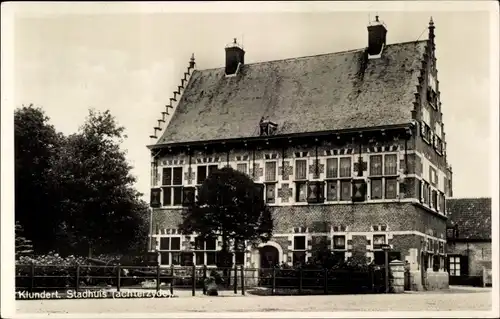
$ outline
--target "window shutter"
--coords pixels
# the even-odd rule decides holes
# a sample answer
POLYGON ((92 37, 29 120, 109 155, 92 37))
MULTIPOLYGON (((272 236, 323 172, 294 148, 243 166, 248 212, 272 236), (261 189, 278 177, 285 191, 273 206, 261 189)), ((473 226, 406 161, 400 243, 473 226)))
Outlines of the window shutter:
POLYGON ((263 184, 259 184, 255 183, 256 189, 257 192, 255 197, 260 201, 264 201, 264 186, 263 184))
POLYGON ((317 187, 316 183, 308 183, 307 187, 308 191, 307 196, 308 202, 317 202, 317 187))
POLYGON ((151 189, 151 193, 150 204, 151 207, 155 207, 156 208, 161 206, 161 189, 151 189))
POLYGON ((202 184, 206 178, 207 176, 207 167, 205 166, 198 166, 197 169, 197 184, 202 184))
POLYGON ((194 204, 195 198, 195 188, 193 187, 184 187, 183 190, 183 206, 189 206, 193 204, 194 204))
POLYGON ((363 201, 365 200, 366 186, 364 180, 356 180, 354 181, 353 182, 353 186, 352 201, 358 202, 363 201))
POLYGON ((469 263, 468 256, 460 256, 460 272, 461 276, 468 276, 469 274, 469 263))

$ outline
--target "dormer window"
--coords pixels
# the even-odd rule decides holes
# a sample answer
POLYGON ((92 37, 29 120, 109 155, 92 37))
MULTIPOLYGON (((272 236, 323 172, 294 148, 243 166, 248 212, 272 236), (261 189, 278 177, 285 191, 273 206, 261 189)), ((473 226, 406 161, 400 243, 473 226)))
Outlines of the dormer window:
POLYGON ((260 124, 260 136, 268 136, 273 135, 276 133, 277 129, 277 124, 274 123, 270 121, 262 121, 260 124))

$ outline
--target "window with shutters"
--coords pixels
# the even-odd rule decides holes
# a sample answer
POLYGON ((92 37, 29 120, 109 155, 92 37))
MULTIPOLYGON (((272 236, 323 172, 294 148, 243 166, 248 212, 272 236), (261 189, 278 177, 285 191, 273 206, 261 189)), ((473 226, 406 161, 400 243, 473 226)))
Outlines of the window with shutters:
POLYGON ((384 155, 371 155, 369 159, 370 163, 369 169, 370 187, 370 199, 374 200, 381 199, 396 199, 398 193, 397 189, 398 185, 397 179, 398 173, 398 167, 397 154, 386 154, 384 155))
POLYGON ((203 265, 212 266, 217 264, 217 243, 216 238, 212 238, 204 239, 196 237, 194 246, 195 250, 195 265, 203 265))
POLYGON ((160 265, 181 265, 181 236, 164 236, 160 238, 160 243, 159 247, 160 257, 160 265))
POLYGON ((271 203, 269 204, 275 203, 276 199, 276 194, 277 172, 277 162, 275 161, 267 161, 269 162, 265 162, 265 185, 266 203, 271 203))
POLYGON ((198 165, 197 168, 197 176, 196 181, 197 179, 197 185, 201 185, 208 177, 212 173, 219 168, 217 164, 213 164, 211 165, 198 165))
POLYGON ((296 159, 295 162, 295 202, 306 202, 307 200, 307 159, 296 159))
POLYGON ((322 181, 311 181, 307 184, 308 188, 308 192, 307 199, 308 203, 323 203, 324 201, 324 182, 322 181))
POLYGON ((306 236, 304 235, 297 235, 293 237, 293 245, 292 249, 293 253, 292 261, 293 265, 304 265, 306 262, 307 247, 307 243, 306 236))
POLYGON ((182 197, 183 193, 182 181, 183 179, 183 167, 167 167, 163 169, 162 183, 163 197, 163 206, 181 206, 183 203, 182 197))

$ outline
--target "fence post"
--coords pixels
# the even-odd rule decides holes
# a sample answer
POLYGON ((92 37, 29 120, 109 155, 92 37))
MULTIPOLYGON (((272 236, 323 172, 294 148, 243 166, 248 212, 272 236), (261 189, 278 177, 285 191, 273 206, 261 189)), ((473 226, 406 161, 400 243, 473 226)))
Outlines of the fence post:
POLYGON ((173 290, 175 278, 174 267, 173 263, 170 268, 171 268, 171 275, 170 290, 170 294, 173 295, 173 290))
POLYGON ((302 288, 303 270, 301 265, 299 268, 299 294, 303 293, 302 292, 302 288))
POLYGON ((237 266, 235 262, 234 269, 234 280, 233 284, 234 288, 234 294, 237 294, 237 278, 238 280, 237 271, 237 266))
POLYGON ((160 288, 160 264, 157 264, 156 285, 156 291, 159 292, 160 288))
POLYGON ((370 273, 372 281, 372 292, 375 292, 375 271, 374 267, 371 267, 370 265, 370 273))
POLYGON ((121 271, 121 266, 119 263, 117 266, 117 291, 120 291, 120 287, 121 271))
POLYGON ((273 267, 272 272, 272 292, 273 296, 275 294, 276 282, 276 269, 277 268, 273 267))
POLYGON ((31 265, 31 279, 30 288, 30 292, 33 292, 34 288, 35 272, 35 264, 32 260, 31 265))
POLYGON ((327 294, 328 294, 328 270, 326 267, 324 270, 324 293, 327 294))
POLYGON ((195 296, 196 288, 196 267, 193 263, 192 268, 192 296, 195 296))
POLYGON ((76 276, 75 291, 78 292, 79 290, 80 274, 80 264, 77 264, 76 267, 76 276))
POLYGON ((203 295, 206 295, 206 287, 205 283, 207 278, 207 269, 206 265, 203 265, 202 278, 203 284, 202 282, 203 286, 203 295))
POLYGON ((241 291, 242 295, 245 295, 245 278, 244 267, 242 264, 240 269, 241 271, 240 277, 241 275, 241 291))

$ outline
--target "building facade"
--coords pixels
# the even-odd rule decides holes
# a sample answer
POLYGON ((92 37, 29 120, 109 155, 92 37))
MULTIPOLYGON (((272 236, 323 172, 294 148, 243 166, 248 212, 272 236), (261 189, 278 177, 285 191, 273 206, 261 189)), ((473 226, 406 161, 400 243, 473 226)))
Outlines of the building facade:
POLYGON ((246 247, 245 253, 234 254, 234 262, 250 267, 265 267, 271 263, 294 263, 306 261, 319 246, 326 246, 342 259, 357 258, 367 262, 384 263, 382 245, 390 245, 392 258, 409 262, 413 289, 447 286, 446 257, 446 198, 452 195, 452 172, 446 158, 446 144, 436 69, 434 26, 431 18, 428 40, 391 44, 386 44, 387 27, 377 19, 368 26, 368 48, 321 55, 249 64, 244 63, 245 51, 236 42, 226 47, 225 67, 196 71, 193 56, 177 90, 166 107, 151 137, 151 162, 152 250, 160 250, 161 265, 215 264, 221 242, 198 242, 195 235, 179 234, 182 207, 195 199, 196 189, 213 169, 230 166, 249 175, 257 183, 263 185, 265 200, 272 210, 275 222, 273 239, 257 248, 246 247))
POLYGON ((492 249, 491 240, 492 236, 491 211, 491 198, 454 198, 447 200, 448 212, 447 235, 447 243, 448 263, 447 267, 450 277, 450 284, 461 285, 470 285, 483 286, 492 284, 491 272, 492 270, 492 249))

